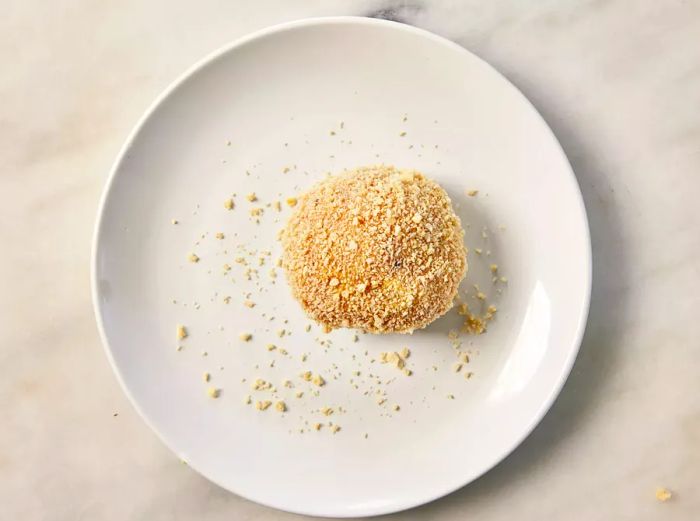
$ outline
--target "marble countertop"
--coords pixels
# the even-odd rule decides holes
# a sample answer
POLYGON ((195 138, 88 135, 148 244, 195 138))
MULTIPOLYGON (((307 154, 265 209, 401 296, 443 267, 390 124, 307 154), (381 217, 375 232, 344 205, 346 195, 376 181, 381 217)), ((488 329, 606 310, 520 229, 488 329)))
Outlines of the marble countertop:
POLYGON ((522 446, 484 477, 442 500, 389 518, 412 520, 542 520, 689 520, 700 512, 700 319, 700 229, 697 213, 700 179, 700 2, 547 1, 537 2, 418 1, 393 3, 362 0, 225 2, 64 0, 16 2, 8 1, 0 22, 0 190, 3 197, 0 268, 0 372, 0 509, 8 519, 109 520, 280 520, 301 518, 253 504, 219 488, 180 463, 138 417, 119 388, 101 348, 90 302, 89 263, 92 227, 106 174, 127 134, 151 101, 177 76, 208 52, 246 33, 279 22, 313 16, 348 14, 389 18, 424 27, 460 43, 495 66, 529 97, 556 133, 572 163, 585 198, 593 238, 594 280, 590 321, 574 371, 552 410, 522 446), (673 499, 661 504, 653 495, 659 485, 673 490, 673 499))

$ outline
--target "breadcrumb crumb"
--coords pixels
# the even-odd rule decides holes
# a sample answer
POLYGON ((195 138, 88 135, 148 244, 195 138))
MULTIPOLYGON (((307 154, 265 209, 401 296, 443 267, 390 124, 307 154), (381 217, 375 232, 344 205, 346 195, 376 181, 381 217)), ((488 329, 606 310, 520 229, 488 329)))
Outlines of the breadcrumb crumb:
POLYGON ((661 502, 665 502, 671 499, 673 495, 671 491, 664 487, 660 487, 656 489, 655 494, 656 499, 661 502))
POLYGON ((177 328, 177 337, 180 341, 181 340, 185 338, 188 337, 188 333, 186 327, 182 325, 178 325, 177 328))

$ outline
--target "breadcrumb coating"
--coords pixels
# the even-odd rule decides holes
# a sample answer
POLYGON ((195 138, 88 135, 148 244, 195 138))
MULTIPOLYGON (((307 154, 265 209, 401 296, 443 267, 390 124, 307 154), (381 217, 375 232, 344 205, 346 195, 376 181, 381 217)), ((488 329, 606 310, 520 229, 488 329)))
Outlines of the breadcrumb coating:
POLYGON ((466 254, 462 227, 446 192, 436 183, 418 172, 381 165, 361 168, 324 179, 299 199, 282 235, 284 251, 283 264, 294 295, 309 315, 327 328, 352 327, 375 333, 407 333, 426 326, 451 308, 459 285, 467 270, 466 254))

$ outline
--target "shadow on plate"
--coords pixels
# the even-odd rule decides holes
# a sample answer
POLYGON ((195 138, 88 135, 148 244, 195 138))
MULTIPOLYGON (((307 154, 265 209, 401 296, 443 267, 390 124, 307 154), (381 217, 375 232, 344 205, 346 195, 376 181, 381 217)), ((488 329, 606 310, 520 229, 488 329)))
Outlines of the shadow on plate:
MULTIPOLYGON (((624 247, 622 224, 603 170, 597 162, 595 150, 588 148, 584 138, 577 134, 577 129, 568 126, 570 120, 557 119, 554 114, 549 115, 545 109, 541 112, 552 128, 569 159, 581 188, 587 212, 592 241, 593 277, 590 312, 582 344, 573 369, 562 391, 549 412, 523 443, 493 469, 467 486, 440 500, 414 509, 412 513, 414 519, 441 519, 458 511, 463 519, 468 513, 470 504, 481 503, 504 493, 513 483, 526 479, 543 462, 558 452, 558 446, 584 425, 605 397, 616 367, 617 345, 621 340, 626 316, 624 292, 629 282, 626 278, 628 260, 624 247)), ((401 517, 400 513, 382 517, 388 519, 401 517)))

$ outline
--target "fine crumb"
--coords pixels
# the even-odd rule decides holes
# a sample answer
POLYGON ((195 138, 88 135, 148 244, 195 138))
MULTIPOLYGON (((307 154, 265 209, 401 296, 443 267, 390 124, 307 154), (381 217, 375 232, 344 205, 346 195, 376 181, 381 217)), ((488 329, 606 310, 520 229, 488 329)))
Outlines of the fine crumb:
POLYGON ((273 207, 277 212, 281 211, 281 205, 280 201, 274 201, 273 203, 273 207))
POLYGON ((393 405, 393 409, 394 411, 398 411, 400 410, 400 406, 398 404, 394 404, 396 405, 393 405))
POLYGON ((182 325, 178 325, 177 328, 177 337, 180 341, 181 340, 187 337, 188 333, 186 327, 182 325))
POLYGON ((258 200, 257 196, 254 192, 246 195, 246 199, 250 202, 254 202, 258 200))
POLYGON ((333 424, 330 428, 333 434, 334 434, 341 430, 341 428, 339 425, 335 424, 333 424))
POLYGON ((452 394, 448 394, 447 397, 448 399, 453 400, 455 399, 454 395, 452 394))
POLYGON ((247 300, 243 302, 244 306, 249 308, 253 308, 257 305, 254 302, 250 300, 247 300))
POLYGON ((264 400, 262 401, 257 401, 255 405, 256 409, 262 411, 266 410, 271 404, 272 402, 268 400, 264 400))
POLYGON ((252 403, 252 397, 250 395, 246 395, 244 398, 244 404, 248 405, 252 403))
POLYGON ((286 203, 289 207, 293 207, 297 205, 297 201, 298 201, 296 197, 289 197, 286 199, 286 203))
POLYGON ((274 344, 270 344, 272 343, 268 344, 267 344, 266 348, 268 351, 272 351, 276 349, 277 346, 274 344))
POLYGON ((172 219, 171 222, 171 224, 176 225, 178 224, 178 220, 176 219, 172 219))
POLYGON ((322 427, 322 424, 320 423, 315 423, 313 426, 313 427, 316 431, 320 431, 322 427))
POLYGON ((666 502, 671 499, 673 495, 671 491, 664 487, 660 487, 656 489, 655 494, 656 499, 661 502, 666 502))
POLYGON ((250 333, 245 332, 240 334, 239 335, 239 339, 246 342, 250 341, 252 338, 252 334, 250 333))
POLYGON ((222 232, 217 232, 215 236, 217 240, 218 239, 220 240, 224 239, 224 233, 222 232))
POLYGON ((277 401, 275 405, 275 409, 280 412, 284 412, 287 411, 287 407, 284 401, 277 401))
POLYGON ((321 408, 320 411, 323 415, 328 416, 332 415, 334 411, 332 408, 326 406, 321 408))
POLYGON ((473 197, 477 196, 479 192, 478 190, 470 190, 466 192, 468 196, 473 197))
POLYGON ((316 374, 315 374, 312 378, 311 380, 313 384, 320 387, 324 386, 326 382, 325 381, 320 375, 316 374))
POLYGON ((199 262, 200 258, 194 253, 192 253, 188 256, 188 260, 193 263, 195 263, 199 262))
POLYGON ((205 372, 203 374, 203 379, 205 382, 209 382, 211 377, 210 374, 211 373, 205 372))
POLYGON ((224 205, 225 209, 230 210, 232 210, 234 207, 234 200, 229 198, 224 201, 224 205))
POLYGON ((220 389, 219 389, 212 387, 208 387, 207 392, 208 396, 215 399, 219 397, 220 395, 220 389))
POLYGON ((399 133, 400 138, 401 137, 405 137, 407 133, 404 131, 403 131, 399 133))
POLYGON ((490 271, 495 274, 498 270, 498 265, 496 264, 490 264, 490 271))

